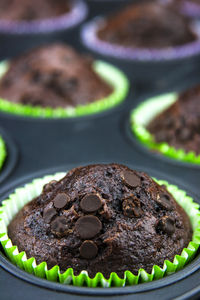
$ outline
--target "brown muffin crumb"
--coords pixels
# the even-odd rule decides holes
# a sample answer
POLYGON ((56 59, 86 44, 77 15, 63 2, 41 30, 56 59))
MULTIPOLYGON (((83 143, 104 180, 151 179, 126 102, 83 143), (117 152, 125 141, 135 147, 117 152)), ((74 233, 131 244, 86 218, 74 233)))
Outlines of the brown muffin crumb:
POLYGON ((125 47, 148 48, 156 48, 160 49, 168 47, 183 45, 190 42, 195 41, 197 37, 190 28, 189 21, 186 17, 180 14, 171 7, 155 1, 151 3, 143 3, 130 5, 119 12, 109 17, 105 20, 105 24, 98 32, 99 38, 113 44, 127 46, 125 47))
POLYGON ((72 266, 76 275, 81 271, 86 270, 92 278, 98 272, 102 272, 107 279, 111 272, 116 272, 120 277, 124 276, 124 271, 129 270, 136 274, 141 267, 150 272, 154 264, 162 266, 165 259, 172 261, 175 255, 181 253, 183 248, 187 246, 192 237, 192 229, 188 218, 185 212, 176 202, 164 186, 160 186, 145 173, 132 170, 125 166, 116 164, 100 165, 91 165, 73 169, 61 180, 48 186, 48 192, 45 185, 42 193, 28 204, 17 214, 8 227, 8 234, 14 245, 17 245, 20 251, 26 251, 28 257, 35 257, 37 262, 47 261, 48 267, 58 264, 63 271, 72 266), (62 207, 57 208, 55 198, 66 195, 67 201, 63 201, 62 207), (87 205, 92 201, 92 196, 95 202, 91 212, 87 205), (129 182, 125 181, 127 174, 129 174, 129 182), (130 181, 138 183, 130 185, 130 181))
POLYGON ((107 96, 112 92, 112 88, 93 70, 93 61, 84 56, 79 54, 72 48, 63 44, 54 44, 37 48, 18 58, 12 60, 9 68, 5 75, 0 79, 0 97, 15 103, 28 104, 35 106, 50 107, 74 107, 78 105, 82 105, 99 100, 107 96))
POLYGON ((61 0, 57 1, 53 0, 36 0, 32 1, 26 0, 1 0, 0 3, 0 19, 11 21, 27 21, 40 20, 59 16, 66 13, 70 10, 70 2, 72 1, 66 0, 61 0))
POLYGON ((200 127, 200 107, 199 103, 200 99, 200 87, 199 85, 180 94, 177 101, 166 110, 151 121, 147 128, 154 137, 156 142, 160 143, 165 142, 177 149, 183 149, 187 152, 193 151, 196 155, 200 155, 200 135, 199 131, 200 127))

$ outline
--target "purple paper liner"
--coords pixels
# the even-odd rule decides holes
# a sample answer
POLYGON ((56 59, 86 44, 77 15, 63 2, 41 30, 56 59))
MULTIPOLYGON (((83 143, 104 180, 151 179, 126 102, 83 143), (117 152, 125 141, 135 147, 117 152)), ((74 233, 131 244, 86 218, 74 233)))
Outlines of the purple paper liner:
POLYGON ((104 24, 104 17, 96 17, 91 21, 83 25, 81 32, 81 38, 84 45, 96 52, 102 55, 106 55, 120 59, 124 59, 138 61, 161 61, 178 60, 200 54, 200 29, 199 24, 193 22, 192 29, 197 35, 199 37, 193 42, 188 43, 184 45, 180 46, 171 47, 163 49, 151 49, 127 47, 110 43, 102 40, 98 38, 97 33, 98 29, 104 24))
POLYGON ((82 0, 71 0, 71 8, 69 12, 60 16, 41 20, 27 21, 14 21, 0 20, 0 33, 15 34, 25 34, 34 33, 32 34, 41 33, 45 33, 67 29, 71 28, 80 23, 84 20, 86 16, 88 11, 87 6, 82 0))
MULTIPOLYGON (((183 1, 179 3, 179 8, 181 13, 187 16, 195 18, 199 18, 200 16, 200 4, 192 2, 189 0, 181 0, 183 1)), ((163 3, 169 4, 173 4, 173 1, 175 0, 159 0, 163 3)))
POLYGON ((184 0, 181 8, 182 13, 188 16, 193 17, 200 17, 200 5, 196 3, 189 1, 186 0, 185 2, 184 0))

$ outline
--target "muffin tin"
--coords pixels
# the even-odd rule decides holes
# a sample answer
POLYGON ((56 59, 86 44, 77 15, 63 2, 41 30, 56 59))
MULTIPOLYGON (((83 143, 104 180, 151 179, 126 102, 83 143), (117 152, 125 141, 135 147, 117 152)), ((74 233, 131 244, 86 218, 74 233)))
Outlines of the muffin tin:
POLYGON ((0 184, 8 177, 15 167, 17 162, 18 156, 18 151, 17 147, 15 143, 8 133, 0 127, 0 135, 3 139, 5 143, 6 149, 6 157, 1 169, 0 170, 0 184))
MULTIPOLYGON (((150 175, 160 179, 165 179, 183 189, 199 203, 200 188, 199 183, 200 170, 199 166, 191 165, 166 159, 152 153, 146 149, 142 150, 141 145, 136 142, 130 131, 129 120, 131 111, 137 104, 151 96, 171 90, 169 80, 166 88, 142 87, 133 83, 126 101, 111 109, 98 114, 70 119, 36 119, 0 113, 0 127, 4 128, 2 134, 8 146, 8 159, 5 163, 5 171, 9 169, 7 180, 1 181, 4 170, 4 167, 0 176, 0 199, 4 199, 17 187, 21 186, 35 178, 48 174, 52 174, 58 171, 66 171, 76 166, 97 163, 115 162, 125 164, 132 168, 145 171, 150 175), (17 165, 17 151, 15 145, 8 136, 12 135, 18 147, 19 157, 17 165), (12 167, 9 168, 9 161, 12 167)), ((38 278, 23 271, 12 264, 5 256, 0 248, 0 284, 1 288, 0 299, 53 299, 57 300, 64 299, 74 300, 83 299, 109 299, 114 296, 116 300, 133 299, 198 299, 200 292, 199 278, 200 274, 200 252, 192 262, 179 272, 157 281, 124 288, 82 288, 58 284, 38 278)), ((197 67, 195 71, 188 79, 187 72, 182 74, 182 82, 177 77, 172 86, 178 90, 191 86, 199 80, 200 72, 197 67)), ((76 46, 84 50, 78 40, 76 46)), ((6 57, 6 53, 2 53, 2 58, 6 57)), ((199 57, 195 64, 199 63, 199 57)))

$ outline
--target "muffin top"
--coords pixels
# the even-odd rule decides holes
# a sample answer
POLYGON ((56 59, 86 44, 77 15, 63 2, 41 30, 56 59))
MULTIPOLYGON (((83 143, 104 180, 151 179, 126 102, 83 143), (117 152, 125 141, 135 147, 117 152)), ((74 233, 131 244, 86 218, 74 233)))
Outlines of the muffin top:
POLYGON ((53 0, 36 0, 32 1, 26 0, 1 0, 0 3, 0 20, 23 21, 29 21, 36 20, 45 19, 58 16, 67 13, 70 9, 70 7, 69 0, 61 0, 57 1, 53 0))
POLYGON ((197 38, 191 29, 189 22, 186 17, 180 14, 171 7, 155 1, 151 3, 143 3, 130 5, 121 11, 109 17, 105 21, 105 23, 98 32, 99 38, 113 44, 123 45, 127 47, 146 48, 156 48, 161 49, 167 47, 182 45, 193 41, 197 38))
POLYGON ((34 106, 38 105, 44 107, 73 107, 79 104, 83 105, 103 98, 109 95, 112 91, 111 87, 107 85, 107 83, 98 76, 93 67, 93 62, 91 58, 79 54, 69 46, 62 44, 54 44, 41 47, 33 50, 11 61, 7 71, 0 80, 0 97, 15 103, 30 104, 34 106))
POLYGON ((180 94, 176 102, 150 122, 147 129, 152 133, 157 143, 166 142, 177 149, 183 149, 187 152, 192 151, 199 155, 200 153, 200 136, 199 132, 200 126, 200 87, 199 85, 180 94))
POLYGON ((175 201, 173 197, 164 186, 159 185, 145 173, 132 170, 123 165, 115 164, 98 164, 72 169, 61 181, 53 181, 45 185, 41 194, 25 206, 15 217, 8 226, 8 234, 14 245, 17 245, 20 251, 26 251, 28 257, 35 257, 38 264, 45 260, 49 268, 57 264, 60 266, 61 271, 65 271, 69 266, 73 268, 76 276, 83 270, 88 271, 89 276, 93 277, 98 272, 102 272, 107 279, 112 271, 123 277, 124 271, 129 270, 136 274, 141 267, 150 272, 154 264, 162 266, 165 259, 172 261, 176 254, 180 254, 183 248, 187 246, 192 237, 192 229, 188 218, 185 212, 175 201))

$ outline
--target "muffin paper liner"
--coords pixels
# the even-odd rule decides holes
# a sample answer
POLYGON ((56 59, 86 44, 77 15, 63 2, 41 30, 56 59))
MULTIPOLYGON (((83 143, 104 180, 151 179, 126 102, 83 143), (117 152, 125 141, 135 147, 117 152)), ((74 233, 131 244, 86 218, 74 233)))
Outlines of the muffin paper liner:
POLYGON ((192 17, 200 17, 200 5, 197 3, 192 2, 187 0, 183 1, 182 7, 181 9, 184 14, 189 16, 192 17))
POLYGON ((70 29, 84 20, 87 14, 87 7, 85 3, 81 0, 75 0, 77 1, 71 0, 71 10, 64 14, 57 17, 50 18, 41 20, 25 21, 16 21, 0 20, 0 33, 13 34, 31 34, 46 33, 50 32, 55 31, 70 29))
POLYGON ((0 171, 2 167, 6 157, 7 152, 6 154, 6 146, 4 141, 2 137, 0 135, 0 171))
MULTIPOLYGON (((196 18, 200 17, 200 4, 193 2, 189 0, 182 0, 179 4, 179 6, 181 13, 187 16, 191 17, 196 18)), ((173 4, 174 0, 161 0, 161 2, 168 4, 173 4)))
POLYGON ((131 116, 131 128, 133 132, 139 141, 150 149, 157 151, 166 156, 172 159, 185 162, 196 164, 200 164, 200 155, 196 155, 194 151, 187 152, 183 149, 177 149, 165 142, 157 143, 154 138, 154 137, 146 128, 151 121, 157 116, 177 101, 178 95, 175 93, 171 93, 152 98, 140 104, 137 108, 132 111, 131 116))
MULTIPOLYGON (((95 61, 93 65, 94 71, 107 83, 114 89, 111 94, 104 98, 84 105, 79 105, 75 107, 68 107, 64 108, 60 107, 56 108, 36 106, 26 105, 16 103, 0 98, 0 111, 17 115, 22 115, 30 117, 53 118, 65 118, 76 117, 84 115, 94 114, 111 108, 117 105, 124 100, 128 92, 129 88, 129 82, 125 74, 115 67, 109 64, 102 61, 95 61)), ((5 73, 8 67, 8 63, 3 61, 0 65, 0 78, 5 73)))
POLYGON ((55 266, 48 270, 46 262, 43 262, 37 265, 35 258, 29 258, 28 260, 25 252, 19 252, 17 246, 13 245, 7 234, 7 227, 8 225, 16 214, 23 206, 41 193, 43 185, 52 180, 59 180, 65 176, 65 173, 57 173, 55 174, 36 179, 22 187, 18 188, 10 195, 8 199, 4 200, 0 209, 0 240, 6 254, 11 262, 27 272, 48 280, 77 286, 100 287, 120 287, 142 283, 160 279, 181 269, 192 260, 197 252, 200 242, 200 216, 199 205, 193 202, 193 199, 186 194, 186 192, 173 185, 163 180, 159 180, 153 179, 160 185, 164 184, 169 192, 173 195, 177 202, 183 207, 190 219, 193 230, 193 237, 187 248, 183 248, 181 255, 175 255, 173 262, 165 260, 162 268, 156 265, 153 266, 151 274, 148 274, 144 269, 140 269, 137 275, 133 275, 130 269, 124 272, 124 278, 120 278, 115 272, 111 272, 109 279, 104 278, 103 273, 97 273, 94 278, 89 278, 87 271, 82 270, 79 275, 75 276, 72 268, 67 269, 64 273, 60 272, 59 266, 55 266))
POLYGON ((98 30, 103 26, 105 21, 103 17, 98 17, 82 26, 81 37, 83 42, 86 46, 94 51, 99 53, 102 55, 106 55, 120 59, 130 60, 134 61, 155 62, 163 61, 178 60, 182 59, 196 55, 200 53, 200 31, 198 23, 194 22, 191 24, 193 30, 197 35, 198 39, 194 41, 181 46, 170 47, 162 49, 155 49, 141 48, 127 47, 116 44, 109 43, 100 39, 97 34, 98 30))

